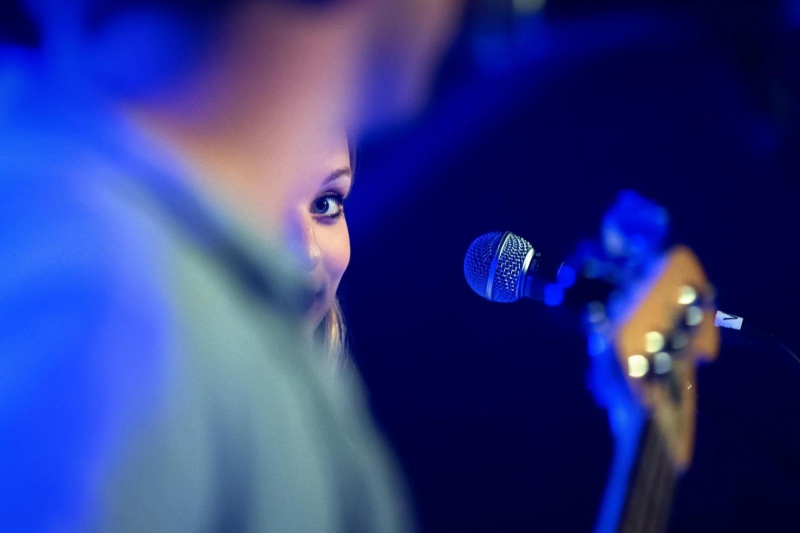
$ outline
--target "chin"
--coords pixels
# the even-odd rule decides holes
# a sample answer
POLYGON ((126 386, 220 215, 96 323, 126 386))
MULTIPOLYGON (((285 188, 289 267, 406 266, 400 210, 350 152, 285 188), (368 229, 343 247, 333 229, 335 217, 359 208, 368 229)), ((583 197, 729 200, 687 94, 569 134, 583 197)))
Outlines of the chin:
POLYGON ((305 323, 306 321, 306 329, 312 336, 322 324, 327 313, 330 308, 330 304, 321 300, 316 300, 306 316, 305 323))

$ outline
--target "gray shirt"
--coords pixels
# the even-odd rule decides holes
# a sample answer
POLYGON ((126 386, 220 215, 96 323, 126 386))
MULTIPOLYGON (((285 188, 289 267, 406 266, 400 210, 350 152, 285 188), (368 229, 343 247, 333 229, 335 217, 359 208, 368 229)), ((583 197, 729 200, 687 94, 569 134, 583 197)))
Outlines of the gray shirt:
POLYGON ((179 164, 94 99, 53 90, 29 75, 31 62, 18 59, 0 71, 0 325, 0 531, 406 531, 412 529, 401 482, 391 456, 372 421, 356 378, 336 375, 306 343, 299 322, 306 291, 279 250, 268 246, 200 190, 179 164))

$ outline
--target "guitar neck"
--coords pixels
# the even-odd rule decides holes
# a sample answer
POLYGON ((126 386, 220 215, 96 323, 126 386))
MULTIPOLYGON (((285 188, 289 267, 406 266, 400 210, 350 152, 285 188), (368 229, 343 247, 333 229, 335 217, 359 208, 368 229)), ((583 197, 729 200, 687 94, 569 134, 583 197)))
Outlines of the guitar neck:
POLYGON ((714 325, 714 291, 694 251, 683 245, 675 245, 663 254, 659 242, 665 218, 663 209, 627 191, 605 216, 602 237, 598 243, 584 243, 568 262, 577 276, 574 282, 566 285, 574 308, 582 311, 582 322, 588 334, 591 359, 587 383, 599 404, 606 409, 614 442, 614 454, 595 526, 594 533, 660 533, 667 530, 677 477, 691 465, 696 425, 696 366, 699 361, 712 361, 719 352, 719 334, 714 325), (593 284, 598 281, 612 285, 609 291, 589 291, 587 283, 593 284))
POLYGON ((666 444, 656 425, 647 420, 641 433, 639 449, 636 460, 630 473, 627 495, 618 526, 617 531, 625 533, 661 533, 667 530, 673 496, 677 479, 677 474, 668 454, 666 444))

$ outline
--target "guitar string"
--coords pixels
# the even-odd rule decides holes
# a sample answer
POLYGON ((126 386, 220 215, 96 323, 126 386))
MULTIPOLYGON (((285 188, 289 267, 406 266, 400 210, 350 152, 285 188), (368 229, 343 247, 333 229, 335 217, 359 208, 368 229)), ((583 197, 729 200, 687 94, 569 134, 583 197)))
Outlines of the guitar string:
MULTIPOLYGON (((656 522, 659 526, 659 531, 665 531, 668 529, 671 505, 678 476, 675 466, 671 459, 666 438, 662 435, 658 442, 660 446, 659 451, 663 472, 659 486, 663 492, 655 502, 661 507, 654 513, 656 522)), ((674 373, 669 379, 675 379, 674 373)))
POLYGON ((652 519, 653 513, 653 501, 656 496, 659 484, 659 476, 661 469, 661 458, 659 455, 659 438, 656 426, 652 422, 648 424, 647 437, 647 445, 649 452, 646 458, 647 466, 642 482, 644 486, 640 488, 641 492, 641 501, 639 511, 639 522, 640 526, 639 531, 647 532, 656 531, 656 525, 652 519))
POLYGON ((640 452, 636 466, 635 476, 629 489, 630 497, 625 510, 623 529, 624 533, 638 533, 641 529, 638 518, 638 511, 641 507, 641 491, 640 487, 643 470, 648 467, 647 457, 649 453, 649 448, 647 445, 647 440, 648 434, 646 433, 641 437, 640 452))
POLYGON ((623 530, 639 533, 652 531, 658 533, 665 531, 667 525, 669 505, 671 503, 676 479, 676 475, 668 455, 665 441, 654 423, 648 422, 636 473, 630 491, 631 496, 623 521, 623 530))
POLYGON ((644 434, 641 439, 640 452, 635 471, 633 482, 630 489, 630 498, 626 510, 626 531, 631 531, 635 533, 644 531, 643 527, 646 517, 646 492, 648 489, 648 480, 651 476, 652 466, 652 460, 650 459, 653 450, 652 439, 651 425, 648 421, 646 425, 644 434))
POLYGON ((676 474, 674 467, 668 453, 666 440, 662 437, 656 439, 657 451, 660 473, 656 487, 657 491, 653 504, 652 518, 655 532, 662 533, 667 530, 669 518, 669 511, 673 495, 674 485, 676 474))
POLYGON ((634 530, 649 533, 647 518, 649 509, 649 493, 653 484, 653 479, 656 473, 654 458, 654 435, 652 423, 648 423, 645 444, 645 453, 642 458, 642 464, 640 468, 641 474, 638 478, 637 488, 636 486, 638 500, 635 510, 636 519, 633 523, 637 526, 634 530))
MULTIPOLYGON (((705 420, 712 422, 719 433, 727 435, 727 442, 737 444, 739 454, 747 459, 755 461, 755 465, 769 473, 774 480, 800 500, 800 491, 790 485, 771 463, 766 462, 761 453, 753 449, 751 445, 743 439, 733 435, 728 431, 714 417, 702 412, 697 406, 694 411, 697 418, 701 417, 705 420)), ((659 480, 664 479, 663 483, 657 482, 656 486, 661 487, 663 491, 662 495, 656 497, 653 501, 659 505, 659 509, 653 511, 656 526, 661 524, 661 531, 668 529, 669 513, 674 496, 675 488, 679 478, 669 464, 664 476, 658 476, 659 480)), ((651 461, 645 448, 645 454, 642 458, 640 467, 650 468, 651 461)), ((661 461, 671 462, 665 447, 657 457, 661 461)), ((630 505, 635 505, 639 500, 638 495, 633 495, 630 505)), ((631 528, 624 531, 631 531, 635 533, 641 533, 645 529, 631 528)), ((667 445, 662 439, 656 439, 656 443, 667 445)), ((644 447, 649 448, 649 439, 644 447)))
POLYGON ((654 513, 654 505, 658 492, 661 470, 661 463, 659 453, 659 439, 657 435, 657 430, 654 424, 650 424, 650 435, 651 457, 650 461, 652 465, 650 477, 646 481, 646 488, 643 495, 644 499, 643 512, 643 531, 653 532, 657 532, 657 525, 653 519, 654 513))

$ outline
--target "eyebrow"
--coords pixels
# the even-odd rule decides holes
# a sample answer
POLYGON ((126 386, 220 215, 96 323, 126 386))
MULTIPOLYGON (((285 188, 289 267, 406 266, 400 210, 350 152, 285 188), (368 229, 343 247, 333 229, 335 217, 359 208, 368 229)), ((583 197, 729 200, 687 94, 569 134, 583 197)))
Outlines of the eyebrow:
POLYGON ((324 186, 337 179, 343 176, 352 176, 352 170, 348 167, 343 167, 334 171, 326 177, 323 181, 322 185, 324 186))

